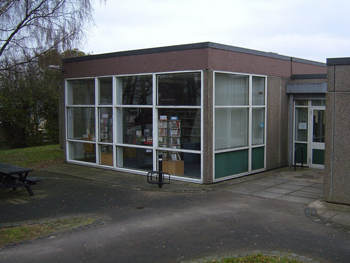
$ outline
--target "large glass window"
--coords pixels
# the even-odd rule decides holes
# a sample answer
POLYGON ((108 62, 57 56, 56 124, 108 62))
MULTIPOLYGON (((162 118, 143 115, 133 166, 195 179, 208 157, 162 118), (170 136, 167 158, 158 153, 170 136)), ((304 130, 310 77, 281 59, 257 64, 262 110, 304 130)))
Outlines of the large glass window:
POLYGON ((232 148, 243 147, 248 145, 248 108, 217 108, 216 111, 215 118, 216 122, 215 129, 215 140, 216 150, 232 148))
POLYGON ((95 141, 96 136, 95 131, 95 108, 89 107, 78 107, 76 108, 68 108, 67 111, 68 133, 68 139, 83 140, 95 141))
POLYGON ((152 75, 138 75, 134 76, 118 77, 117 80, 117 86, 118 90, 117 97, 117 104, 122 105, 152 105, 153 83, 152 79, 152 75))
POLYGON ((172 148, 184 149, 200 150, 201 132, 201 113, 200 109, 173 109, 163 108, 158 111, 159 116, 158 127, 159 146, 163 147, 172 148))
POLYGON ((112 82, 112 78, 110 77, 106 78, 100 78, 99 81, 99 104, 102 105, 112 105, 113 97, 112 98, 113 91, 112 82))
POLYGON ((216 72, 214 77, 215 81, 215 177, 217 179, 229 176, 234 176, 237 174, 247 173, 265 168, 265 121, 266 85, 266 77, 239 74, 221 73, 216 72))
POLYGON ((202 72, 187 72, 179 73, 130 75, 126 76, 111 76, 71 80, 67 80, 66 85, 67 157, 68 161, 81 162, 123 170, 147 171, 158 170, 170 173, 174 175, 197 179, 201 179, 201 106, 202 72), (163 129, 166 137, 159 136, 159 117, 166 118, 163 129), (156 86, 153 80, 157 80, 156 86))
POLYGON ((121 116, 119 119, 120 120, 118 128, 118 142, 120 143, 142 145, 149 146, 153 146, 153 116, 151 108, 118 108, 118 115, 121 116))
POLYGON ((249 87, 249 76, 243 75, 231 74, 215 73, 215 106, 225 105, 229 105, 233 106, 240 105, 248 105, 249 87))
POLYGON ((113 121, 112 108, 99 108, 99 141, 101 142, 105 142, 112 143, 113 141, 113 121))
POLYGON ((94 105, 95 103, 95 80, 93 79, 85 79, 81 80, 73 80, 68 82, 67 99, 67 104, 72 105, 94 105))
POLYGON ((158 88, 158 105, 171 105, 178 106, 182 105, 195 106, 200 106, 201 102, 201 75, 200 71, 195 73, 180 73, 162 74, 157 76, 158 88))

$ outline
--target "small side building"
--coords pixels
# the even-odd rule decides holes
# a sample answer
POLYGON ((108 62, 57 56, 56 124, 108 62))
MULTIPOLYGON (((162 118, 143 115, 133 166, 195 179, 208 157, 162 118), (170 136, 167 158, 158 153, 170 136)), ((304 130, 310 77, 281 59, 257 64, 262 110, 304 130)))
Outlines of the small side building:
POLYGON ((63 64, 64 89, 61 95, 61 127, 65 127, 61 134, 67 162, 132 173, 145 174, 154 169, 172 174, 172 179, 207 184, 302 162, 306 166, 320 168, 324 167, 325 101, 327 65, 323 63, 271 53, 208 42, 200 43, 111 53, 64 59, 63 64))
POLYGON ((327 124, 326 129, 326 154, 325 158, 326 162, 325 172, 324 195, 324 200, 330 202, 346 204, 350 205, 350 118, 350 58, 327 58, 328 73, 327 71, 328 88, 326 96, 326 109, 327 107, 326 120, 327 124))

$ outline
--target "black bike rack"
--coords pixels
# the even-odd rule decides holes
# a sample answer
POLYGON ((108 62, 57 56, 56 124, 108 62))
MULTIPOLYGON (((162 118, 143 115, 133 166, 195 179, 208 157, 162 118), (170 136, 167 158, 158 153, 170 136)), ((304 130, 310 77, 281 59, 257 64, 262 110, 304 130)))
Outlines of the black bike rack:
POLYGON ((154 171, 147 173, 147 182, 151 184, 157 184, 159 188, 163 188, 161 187, 165 184, 170 184, 170 174, 162 172, 154 171))
POLYGON ((294 154, 295 152, 294 159, 294 169, 296 172, 296 166, 297 168, 296 161, 296 156, 298 148, 302 149, 301 150, 301 167, 303 170, 303 146, 299 146, 301 145, 297 146, 295 149, 295 150, 294 154))

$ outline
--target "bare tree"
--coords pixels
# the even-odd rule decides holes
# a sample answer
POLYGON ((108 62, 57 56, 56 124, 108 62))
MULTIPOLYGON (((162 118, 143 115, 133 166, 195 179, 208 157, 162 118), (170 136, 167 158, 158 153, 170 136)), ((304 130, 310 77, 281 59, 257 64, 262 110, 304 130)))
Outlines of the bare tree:
MULTIPOLYGON (((77 46, 83 38, 85 29, 93 22, 92 17, 92 0, 0 0, 0 71, 11 69, 16 66, 34 61, 43 54, 52 49, 61 50, 70 49, 77 46)), ((104 3, 104 0, 99 1, 104 3)))

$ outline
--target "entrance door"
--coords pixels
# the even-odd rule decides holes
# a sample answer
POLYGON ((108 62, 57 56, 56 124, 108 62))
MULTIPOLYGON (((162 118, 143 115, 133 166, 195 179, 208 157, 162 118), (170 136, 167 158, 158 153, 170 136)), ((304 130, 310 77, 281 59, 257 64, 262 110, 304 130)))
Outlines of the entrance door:
POLYGON ((318 107, 313 107, 309 110, 312 115, 310 119, 310 134, 311 138, 309 138, 309 166, 312 168, 317 168, 324 169, 324 161, 325 139, 325 107, 322 108, 318 107))
POLYGON ((294 109, 294 139, 293 160, 293 164, 296 162, 298 166, 302 164, 313 168, 324 169, 324 160, 325 138, 325 100, 296 100, 294 109))

